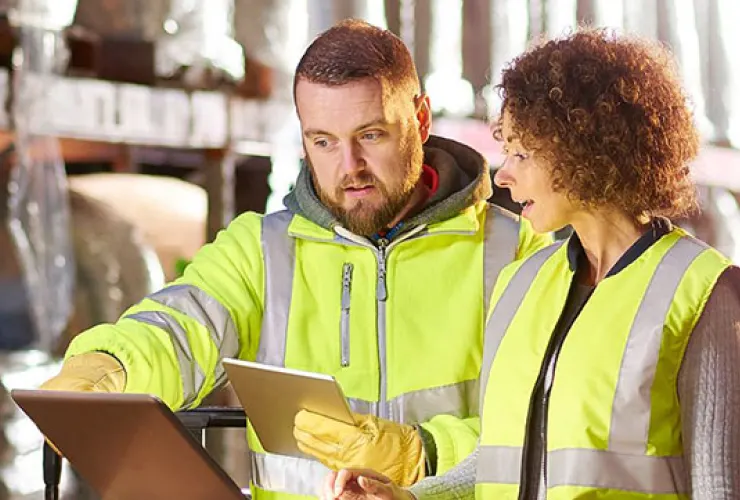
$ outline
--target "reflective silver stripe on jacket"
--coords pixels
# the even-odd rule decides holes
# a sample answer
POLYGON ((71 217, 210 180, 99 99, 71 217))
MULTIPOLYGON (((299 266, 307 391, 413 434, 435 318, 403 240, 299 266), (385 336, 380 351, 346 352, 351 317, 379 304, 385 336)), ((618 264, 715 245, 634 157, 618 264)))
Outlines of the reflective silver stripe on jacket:
POLYGON ((288 228, 294 216, 288 211, 284 210, 267 215, 262 219, 261 236, 264 266, 265 293, 263 317, 258 351, 256 357, 257 362, 283 367, 285 363, 286 341, 288 321, 292 296, 292 289, 295 261, 295 239, 288 234, 288 228))
POLYGON ((330 470, 318 461, 301 458, 264 453, 252 452, 251 469, 251 479, 254 485, 264 490, 297 495, 319 496, 321 490, 322 482, 330 470))
MULTIPOLYGON (((650 494, 682 494, 688 492, 687 476, 682 457, 659 457, 646 455, 651 414, 651 391, 658 362, 665 320, 680 282, 693 262, 707 247, 702 243, 690 237, 682 237, 670 248, 660 261, 642 299, 632 324, 625 349, 613 401, 608 450, 576 449, 550 450, 547 455, 547 488, 565 485, 615 489, 650 494)), ((482 376, 487 380, 497 349, 537 273, 552 252, 554 245, 537 253, 522 265, 504 291, 487 327, 484 361, 486 371, 482 376)), ((482 445, 478 463, 477 480, 482 483, 519 484, 522 450, 518 448, 482 445)), ((483 415, 487 421, 495 421, 495 415, 483 415)))
MULTIPOLYGON (((405 393, 391 399, 387 404, 398 422, 412 425, 428 421, 436 415, 445 414, 463 418, 476 414, 472 409, 477 408, 477 379, 405 393)), ((349 397, 350 408, 356 413, 371 414, 376 414, 379 403, 349 397)))
MULTIPOLYGON (((160 304, 170 308, 196 321, 207 330, 221 357, 237 357, 239 350, 239 339, 236 327, 228 310, 217 300, 202 290, 192 285, 171 285, 147 297, 160 304)), ((186 332, 173 316, 161 311, 140 311, 125 317, 159 327, 170 335, 179 364, 183 387, 184 407, 189 407, 196 400, 205 380, 203 369, 196 361, 191 351, 186 332)), ((225 374, 222 364, 218 363, 215 368, 215 386, 221 385, 225 380, 225 374)))
POLYGON ((520 221, 519 217, 507 210, 495 205, 489 205, 486 216, 485 226, 484 247, 484 318, 487 313, 495 283, 501 270, 515 259, 519 242, 520 221))

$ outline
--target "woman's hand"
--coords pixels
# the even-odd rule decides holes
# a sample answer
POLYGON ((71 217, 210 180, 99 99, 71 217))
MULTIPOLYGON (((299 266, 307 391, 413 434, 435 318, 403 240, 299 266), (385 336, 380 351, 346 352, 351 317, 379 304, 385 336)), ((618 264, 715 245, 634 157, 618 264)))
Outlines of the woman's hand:
POLYGON ((365 469, 344 469, 337 471, 333 471, 326 476, 321 494, 321 500, 415 500, 414 496, 406 490, 394 484, 386 477, 374 471, 365 469))

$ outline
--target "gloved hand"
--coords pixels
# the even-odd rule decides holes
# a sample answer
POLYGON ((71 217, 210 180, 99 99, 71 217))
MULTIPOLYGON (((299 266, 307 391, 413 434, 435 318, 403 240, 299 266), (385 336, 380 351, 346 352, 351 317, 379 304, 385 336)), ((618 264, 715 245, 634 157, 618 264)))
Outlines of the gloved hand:
POLYGON ((415 428, 409 425, 400 424, 368 415, 353 414, 357 425, 353 426, 304 410, 296 415, 294 425, 294 436, 301 451, 314 457, 331 469, 355 468, 372 469, 386 476, 397 485, 410 486, 425 477, 425 458, 421 438, 415 428))
POLYGON ((50 390, 88 392, 105 392, 116 393, 124 392, 126 381, 126 374, 124 368, 116 358, 108 354, 100 352, 90 352, 71 357, 63 363, 60 373, 43 383, 39 389, 50 390))
MULTIPOLYGON (((123 392, 126 384, 126 374, 124 368, 115 357, 101 352, 90 352, 71 357, 63 363, 60 373, 43 383, 39 389, 50 390, 88 392, 123 392)), ((47 441, 57 454, 61 454, 54 444, 47 439, 47 441)))

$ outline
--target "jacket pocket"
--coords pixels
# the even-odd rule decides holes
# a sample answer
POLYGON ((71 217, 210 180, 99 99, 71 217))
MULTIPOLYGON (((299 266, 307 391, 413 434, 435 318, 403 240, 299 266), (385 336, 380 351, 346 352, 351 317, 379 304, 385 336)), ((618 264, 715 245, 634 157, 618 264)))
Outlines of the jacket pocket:
POLYGON ((351 293, 351 287, 353 268, 353 264, 349 263, 343 264, 342 277, 341 308, 340 332, 341 367, 348 367, 350 363, 350 315, 351 293))

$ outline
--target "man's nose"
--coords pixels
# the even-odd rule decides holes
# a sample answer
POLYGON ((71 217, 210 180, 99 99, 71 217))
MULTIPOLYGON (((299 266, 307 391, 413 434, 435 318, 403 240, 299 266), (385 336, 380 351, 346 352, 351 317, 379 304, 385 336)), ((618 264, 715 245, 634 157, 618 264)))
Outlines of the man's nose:
POLYGON ((362 153, 361 148, 353 141, 342 148, 342 170, 348 174, 354 174, 364 169, 365 167, 365 162, 362 153))

